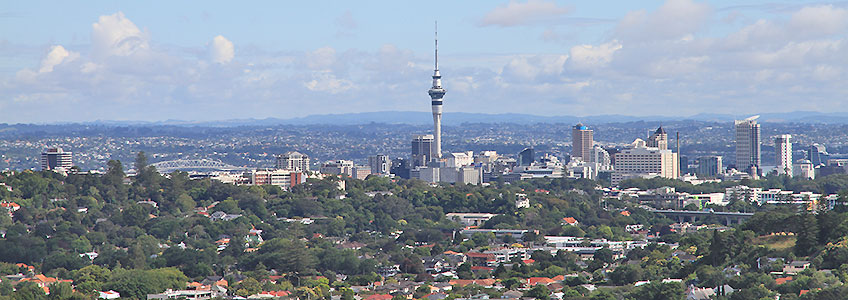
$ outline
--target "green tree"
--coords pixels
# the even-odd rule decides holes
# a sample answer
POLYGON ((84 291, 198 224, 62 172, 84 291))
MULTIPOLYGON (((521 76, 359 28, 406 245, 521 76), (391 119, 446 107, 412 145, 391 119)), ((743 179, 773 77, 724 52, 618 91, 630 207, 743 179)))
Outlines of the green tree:
POLYGON ((795 254, 799 256, 806 256, 815 252, 818 246, 818 242, 817 238, 819 234, 819 230, 816 217, 807 210, 804 210, 799 219, 798 229, 796 243, 794 249, 795 254))

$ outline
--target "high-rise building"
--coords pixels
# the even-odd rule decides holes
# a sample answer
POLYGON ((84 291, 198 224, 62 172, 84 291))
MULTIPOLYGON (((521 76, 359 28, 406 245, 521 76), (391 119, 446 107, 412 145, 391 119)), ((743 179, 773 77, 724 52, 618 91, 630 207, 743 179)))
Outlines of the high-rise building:
POLYGON ((612 177, 612 184, 616 185, 624 179, 640 177, 654 177, 675 178, 679 177, 677 164, 678 160, 677 154, 668 149, 662 150, 652 147, 647 147, 644 141, 637 139, 629 149, 625 149, 615 154, 615 170, 612 177))
POLYGON ((434 158, 434 149, 433 145, 434 141, 434 135, 414 135, 411 144, 411 168, 420 167, 426 166, 430 160, 434 158))
MULTIPOLYGON (((751 170, 756 170, 756 173, 759 173, 761 168, 761 149, 760 126, 756 121, 760 116, 754 116, 744 120, 740 120, 735 121, 736 140, 736 169, 741 171, 748 172, 751 170)), ((758 174, 750 174, 753 176, 760 175, 758 174)))
POLYGON ((793 165, 792 152, 791 135, 787 134, 776 136, 775 141, 776 163, 776 169, 778 174, 784 175, 793 176, 793 165))
POLYGON ((698 159, 698 167, 696 173, 697 175, 707 177, 718 177, 723 171, 722 156, 703 156, 698 159))
POLYGON ((431 98, 431 104, 434 123, 434 141, 432 145, 433 149, 433 156, 431 157, 436 159, 441 158, 441 123, 443 99, 446 92, 441 83, 441 77, 438 65, 438 44, 437 31, 436 29, 435 48, 435 63, 434 74, 432 77, 432 86, 428 92, 431 98))
POLYGON ((369 165, 371 170, 371 174, 384 175, 389 175, 391 168, 391 161, 387 155, 375 155, 369 157, 369 165))
POLYGON ((664 150, 668 149, 668 136, 665 130, 661 126, 650 136, 646 142, 648 147, 654 147, 660 150, 664 150))
POLYGON ((58 147, 54 148, 50 148, 45 151, 41 153, 41 166, 42 170, 69 170, 73 165, 72 156, 72 152, 63 151, 63 149, 58 147))
POLYGON ((828 154, 824 145, 817 144, 813 144, 808 151, 808 159, 813 166, 818 166, 825 165, 829 158, 829 154, 828 154))
POLYGON ((521 151, 518 155, 518 165, 521 166, 528 166, 532 165, 535 160, 534 149, 533 147, 528 147, 521 151))
POLYGON ((591 130, 586 126, 580 123, 579 123, 573 127, 572 132, 572 158, 578 157, 587 162, 592 162, 593 142, 593 130, 591 130))
POLYGON ((290 151, 276 157, 276 168, 290 170, 300 172, 308 172, 310 169, 310 158, 305 154, 295 151, 290 151))

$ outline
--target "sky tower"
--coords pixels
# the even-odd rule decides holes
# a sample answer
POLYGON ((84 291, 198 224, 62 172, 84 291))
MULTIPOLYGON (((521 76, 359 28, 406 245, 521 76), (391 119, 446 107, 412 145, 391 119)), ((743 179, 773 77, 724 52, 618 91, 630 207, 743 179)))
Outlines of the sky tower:
POLYGON ((431 98, 432 110, 434 125, 434 144, 433 144, 435 159, 440 159, 442 154, 441 149, 441 122, 443 98, 446 92, 446 90, 442 88, 441 81, 441 77, 438 65, 438 44, 437 25, 436 23, 435 40, 435 66, 432 85, 428 92, 431 98))

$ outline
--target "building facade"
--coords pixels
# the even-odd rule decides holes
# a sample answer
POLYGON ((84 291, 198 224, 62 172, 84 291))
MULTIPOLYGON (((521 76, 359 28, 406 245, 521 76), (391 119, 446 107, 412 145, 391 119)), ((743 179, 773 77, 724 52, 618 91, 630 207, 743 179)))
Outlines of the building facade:
POLYGON ((306 172, 310 171, 310 158, 305 154, 295 151, 290 151, 276 157, 276 169, 285 169, 300 172, 306 172))
POLYGON ((428 134, 426 135, 417 135, 413 136, 411 144, 411 168, 425 166, 435 157, 433 152, 434 148, 433 149, 434 136, 428 134))
POLYGON ((375 155, 369 157, 369 166, 372 174, 381 175, 389 175, 391 168, 391 161, 387 155, 375 155))
POLYGON ((612 184, 616 185, 621 181, 628 178, 641 177, 650 177, 655 176, 667 178, 675 178, 679 177, 677 164, 678 162, 677 154, 667 149, 663 150, 653 147, 647 147, 643 141, 637 139, 631 148, 623 150, 615 154, 615 170, 612 177, 612 184))
POLYGON ((703 156, 698 159, 698 169, 697 167, 696 172, 697 176, 714 178, 718 176, 723 173, 723 167, 722 156, 703 156))
POLYGON ((793 176, 793 163, 792 152, 791 135, 787 134, 776 136, 775 141, 776 163, 776 170, 779 175, 784 175, 793 176))
POLYGON ((754 116, 744 120, 740 120, 735 121, 736 153, 736 169, 742 171, 747 172, 755 169, 757 173, 752 175, 759 175, 759 171, 761 167, 761 149, 760 126, 757 122, 758 116, 754 116))
POLYGON ((572 158, 578 157, 587 162, 592 162, 593 136, 593 131, 586 126, 580 123, 579 123, 573 127, 572 132, 572 158))
POLYGON ((649 136, 646 142, 648 147, 654 147, 660 150, 664 150, 668 149, 668 136, 665 130, 660 126, 653 134, 649 136))
POLYGON ((61 148, 50 148, 45 151, 41 153, 41 170, 69 170, 73 165, 72 156, 72 152, 65 151, 61 148))

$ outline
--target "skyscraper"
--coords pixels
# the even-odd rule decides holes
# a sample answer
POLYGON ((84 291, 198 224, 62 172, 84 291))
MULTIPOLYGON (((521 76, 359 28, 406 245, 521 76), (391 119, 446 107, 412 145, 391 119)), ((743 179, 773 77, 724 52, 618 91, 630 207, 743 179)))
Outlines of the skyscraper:
POLYGON ((62 148, 50 148, 45 151, 41 153, 41 166, 42 170, 53 170, 62 169, 67 170, 73 167, 72 156, 72 152, 65 152, 62 148))
MULTIPOLYGON (((757 122, 758 116, 754 116, 740 121, 735 121, 736 141, 736 169, 742 171, 746 172, 755 168, 757 173, 759 173, 761 162, 761 151, 760 126, 757 122)), ((760 175, 758 174, 750 174, 753 175, 760 175)))
POLYGON ((375 155, 369 157, 369 165, 371 170, 371 174, 389 175, 391 166, 391 161, 387 155, 375 155))
POLYGON ((573 127, 572 134, 572 158, 577 157, 581 158, 584 162, 592 162, 593 142, 593 131, 586 126, 581 123, 579 123, 573 127))
POLYGON ((443 98, 446 92, 446 91, 441 84, 441 77, 438 65, 438 47, 437 28, 436 26, 435 45, 435 65, 434 74, 432 77, 432 86, 428 92, 431 98, 431 102, 434 125, 434 133, 433 154, 436 159, 441 158, 441 122, 443 98))
POLYGON ((433 147, 434 135, 414 135, 411 144, 411 168, 426 166, 433 157, 435 147, 433 147))
POLYGON ((648 147, 654 147, 660 150, 664 150, 668 149, 668 137, 666 131, 660 126, 648 139, 646 142, 648 147))
POLYGON ((521 166, 530 166, 535 160, 534 151, 533 147, 528 147, 521 151, 518 156, 519 160, 518 162, 520 167, 521 166))
POLYGON ((775 141, 776 163, 776 169, 778 174, 784 175, 793 176, 793 165, 792 152, 791 135, 787 134, 776 136, 775 141))

